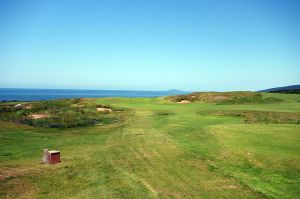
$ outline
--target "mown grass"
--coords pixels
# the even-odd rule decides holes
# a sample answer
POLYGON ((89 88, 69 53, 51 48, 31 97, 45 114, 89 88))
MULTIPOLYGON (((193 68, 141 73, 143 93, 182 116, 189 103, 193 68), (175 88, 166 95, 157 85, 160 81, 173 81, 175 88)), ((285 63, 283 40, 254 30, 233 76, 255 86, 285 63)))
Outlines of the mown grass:
MULTIPOLYGON (((223 104, 200 102, 186 104, 178 104, 162 98, 138 98, 132 99, 120 98, 84 99, 67 105, 70 109, 79 107, 110 106, 122 111, 111 114, 123 118, 121 122, 75 128, 53 128, 37 127, 16 123, 7 116, 7 112, 1 112, 0 133, 0 198, 152 198, 299 198, 300 174, 300 148, 299 124, 290 121, 297 119, 300 112, 299 95, 271 94, 262 93, 262 98, 278 98, 281 102, 242 104, 223 104), (62 163, 54 165, 39 165, 43 148, 61 150, 62 163), (247 116, 253 119, 250 121, 246 120, 247 116)), ((110 114, 100 114, 99 117, 109 116, 110 114)))

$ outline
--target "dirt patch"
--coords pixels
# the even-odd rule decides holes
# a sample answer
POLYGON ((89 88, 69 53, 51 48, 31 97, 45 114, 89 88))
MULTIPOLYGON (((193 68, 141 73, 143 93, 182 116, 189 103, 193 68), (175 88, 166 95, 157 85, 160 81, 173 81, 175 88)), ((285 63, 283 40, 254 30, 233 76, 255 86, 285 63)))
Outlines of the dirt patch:
POLYGON ((26 108, 24 109, 32 109, 32 105, 28 105, 24 107, 26 108))
POLYGON ((240 188, 238 186, 234 185, 226 185, 228 186, 224 186, 223 188, 229 190, 234 190, 240 188))
POLYGON ((191 101, 187 100, 186 100, 182 100, 179 102, 176 103, 183 104, 191 103, 191 101))
POLYGON ((98 106, 97 111, 104 112, 112 112, 112 109, 108 108, 99 107, 98 106))
POLYGON ((231 98, 229 96, 225 96, 219 95, 221 96, 217 96, 213 97, 213 100, 216 101, 223 101, 231 98))
POLYGON ((5 179, 15 177, 21 175, 26 175, 24 174, 29 173, 25 170, 17 170, 19 171, 15 170, 7 170, 7 171, 0 173, 0 181, 5 180, 5 179))
POLYGON ((0 172, 0 181, 7 179, 14 178, 18 176, 22 176, 32 173, 39 173, 40 171, 40 169, 38 168, 33 169, 31 168, 12 168, 10 169, 6 169, 0 172))
POLYGON ((28 183, 24 181, 23 176, 32 176, 41 175, 42 169, 41 171, 41 167, 36 167, 32 168, 7 168, 7 169, 0 172, 0 197, 3 196, 3 198, 34 198, 36 191, 37 193, 37 188, 32 186, 28 183))
POLYGON ((29 116, 29 117, 33 119, 37 119, 50 118, 50 115, 45 113, 43 114, 33 114, 29 116))
POLYGON ((172 190, 165 189, 161 188, 162 189, 158 189, 157 192, 164 196, 171 198, 175 198, 178 199, 183 198, 180 194, 172 190))

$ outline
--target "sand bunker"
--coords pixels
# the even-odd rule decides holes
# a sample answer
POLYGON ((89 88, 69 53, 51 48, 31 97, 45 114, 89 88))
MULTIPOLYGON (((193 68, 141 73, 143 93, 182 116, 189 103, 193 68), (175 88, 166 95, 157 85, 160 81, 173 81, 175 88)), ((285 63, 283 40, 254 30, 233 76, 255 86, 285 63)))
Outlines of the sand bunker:
POLYGON ((29 116, 31 117, 29 118, 36 119, 48 118, 51 116, 48 114, 33 114, 29 116))
POLYGON ((105 108, 99 107, 98 106, 97 111, 104 112, 112 112, 112 109, 108 108, 105 108))
POLYGON ((184 104, 191 103, 191 101, 187 100, 182 100, 179 102, 176 103, 184 104))

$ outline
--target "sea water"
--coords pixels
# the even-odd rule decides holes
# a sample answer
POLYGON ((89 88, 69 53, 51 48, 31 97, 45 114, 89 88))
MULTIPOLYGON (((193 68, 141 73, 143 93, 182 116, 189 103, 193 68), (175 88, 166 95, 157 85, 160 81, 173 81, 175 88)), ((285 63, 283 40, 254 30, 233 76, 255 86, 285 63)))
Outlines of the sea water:
POLYGON ((0 88, 0 101, 25 101, 48 100, 54 99, 75 98, 93 98, 116 97, 123 97, 130 98, 143 97, 147 98, 152 97, 156 97, 172 95, 181 94, 187 93, 188 92, 174 90, 166 91, 144 91, 122 90, 86 90, 64 89, 30 89, 8 88, 0 88))

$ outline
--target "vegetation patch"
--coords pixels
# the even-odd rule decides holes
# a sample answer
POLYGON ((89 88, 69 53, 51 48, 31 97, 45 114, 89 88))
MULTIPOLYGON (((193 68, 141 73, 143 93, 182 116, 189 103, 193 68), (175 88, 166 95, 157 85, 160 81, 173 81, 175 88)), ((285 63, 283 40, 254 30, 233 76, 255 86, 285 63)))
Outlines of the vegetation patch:
POLYGON ((220 104, 247 104, 268 103, 277 103, 282 101, 284 100, 272 97, 267 98, 263 98, 261 93, 255 92, 195 92, 197 93, 193 93, 184 95, 170 96, 165 98, 171 101, 179 103, 201 102, 210 102, 220 104))
POLYGON ((122 120, 121 115, 111 115, 103 114, 104 112, 107 113, 112 112, 112 107, 108 105, 104 106, 99 106, 89 103, 84 103, 79 99, 65 99, 63 100, 45 101, 39 102, 35 102, 30 105, 30 109, 25 108, 21 108, 16 109, 11 105, 5 106, 1 106, 2 118, 7 121, 13 120, 12 121, 38 127, 55 128, 69 128, 90 126, 98 124, 104 125, 114 123, 122 120), (100 107, 101 111, 98 110, 100 107))
POLYGON ((217 103, 218 105, 235 104, 263 104, 274 103, 278 103, 283 101, 282 99, 274 98, 275 97, 262 98, 262 96, 261 94, 257 94, 257 95, 250 97, 235 97, 231 99, 225 100, 221 102, 217 103))
POLYGON ((207 110, 203 111, 198 111, 197 113, 201 115, 222 116, 226 116, 243 117, 245 122, 248 123, 263 123, 284 124, 300 124, 300 113, 294 112, 281 112, 261 111, 246 111, 226 110, 207 110))
POLYGON ((288 90, 283 90, 269 91, 271 93, 275 93, 290 94, 300 94, 300 89, 289 89, 291 90, 286 89, 288 90))

